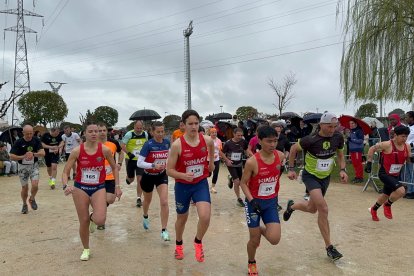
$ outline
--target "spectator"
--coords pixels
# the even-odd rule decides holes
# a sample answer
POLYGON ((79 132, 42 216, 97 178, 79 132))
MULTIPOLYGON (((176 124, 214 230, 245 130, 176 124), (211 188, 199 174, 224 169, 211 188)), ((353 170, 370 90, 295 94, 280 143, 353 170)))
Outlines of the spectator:
POLYGON ((364 146, 364 135, 363 130, 359 126, 356 121, 351 120, 349 123, 350 125, 350 133, 348 138, 349 146, 349 150, 351 157, 352 164, 355 172, 355 177, 352 181, 352 183, 363 183, 363 168, 362 161, 363 163, 362 157, 364 146))
MULTIPOLYGON (((410 130, 410 132, 407 138, 407 143, 410 144, 412 152, 413 154, 414 140, 414 111, 407 111, 405 119, 407 124, 410 130)), ((413 176, 414 172, 413 163, 407 163, 405 167, 404 176, 404 177, 403 181, 407 183, 414 183, 414 178, 413 176)), ((407 185, 407 192, 405 196, 406 198, 410 199, 414 199, 414 185, 407 185)))
POLYGON ((5 144, 1 142, 0 143, 0 161, 2 161, 4 165, 5 169, 5 175, 10 176, 12 175, 10 174, 16 174, 17 172, 17 163, 16 161, 12 161, 11 162, 10 157, 5 144))
POLYGON ((389 119, 388 134, 389 132, 390 139, 392 139, 394 135, 394 128, 401 125, 401 120, 399 115, 397 114, 390 114, 388 118, 389 119))
POLYGON ((373 146, 374 145, 379 142, 380 142, 380 137, 378 129, 375 121, 371 121, 370 123, 370 127, 372 132, 369 135, 369 139, 368 144, 369 142, 369 147, 373 146))
POLYGON ((286 125, 285 133, 289 141, 289 142, 293 143, 297 141, 299 133, 298 129, 292 124, 290 120, 286 120, 286 125))
POLYGON ((308 135, 312 132, 312 127, 307 124, 306 125, 302 119, 300 121, 300 126, 299 131, 298 138, 302 138, 308 135))

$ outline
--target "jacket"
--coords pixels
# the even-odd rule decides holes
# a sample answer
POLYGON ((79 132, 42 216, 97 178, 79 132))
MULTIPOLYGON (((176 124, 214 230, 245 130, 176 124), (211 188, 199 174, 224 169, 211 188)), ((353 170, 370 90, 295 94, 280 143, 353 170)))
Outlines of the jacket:
POLYGON ((364 134, 361 128, 360 127, 356 127, 356 128, 350 130, 350 135, 348 138, 349 145, 348 145, 350 153, 351 152, 363 152, 364 146, 364 134))

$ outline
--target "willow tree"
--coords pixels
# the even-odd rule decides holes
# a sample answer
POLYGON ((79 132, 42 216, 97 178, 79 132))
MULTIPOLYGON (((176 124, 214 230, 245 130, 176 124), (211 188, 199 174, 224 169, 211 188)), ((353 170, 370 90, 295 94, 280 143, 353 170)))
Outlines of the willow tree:
POLYGON ((353 100, 361 101, 372 100, 387 100, 399 102, 404 101, 412 102, 414 89, 414 0, 338 0, 338 11, 344 11, 344 31, 345 35, 343 52, 341 64, 341 86, 346 102, 353 100))

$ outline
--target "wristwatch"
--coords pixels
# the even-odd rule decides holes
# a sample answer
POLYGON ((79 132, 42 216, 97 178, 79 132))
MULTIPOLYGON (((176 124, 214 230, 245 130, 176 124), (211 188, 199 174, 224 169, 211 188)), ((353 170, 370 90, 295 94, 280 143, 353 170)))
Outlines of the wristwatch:
POLYGON ((155 163, 152 163, 151 167, 154 168, 155 168, 155 163))

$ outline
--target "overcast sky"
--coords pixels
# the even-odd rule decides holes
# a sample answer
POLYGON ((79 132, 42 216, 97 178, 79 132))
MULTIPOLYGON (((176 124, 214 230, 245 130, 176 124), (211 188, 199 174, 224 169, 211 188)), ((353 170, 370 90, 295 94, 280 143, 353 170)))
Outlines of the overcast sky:
MULTIPOLYGON (((337 0, 329 1, 317 0, 313 1, 303 0, 254 1, 250 0, 150 1, 124 0, 120 1, 84 0, 37 1, 33 9, 32 0, 25 0, 24 8, 44 16, 45 27, 40 18, 25 16, 25 26, 38 31, 38 44, 33 34, 27 34, 27 43, 32 90, 51 89, 45 81, 67 82, 59 91, 68 106, 69 112, 66 121, 79 123, 79 114, 103 105, 111 106, 119 111, 118 127, 129 123, 128 117, 138 109, 154 109, 163 117, 169 114, 181 115, 185 108, 184 43, 183 31, 193 19, 193 33, 190 38, 192 86, 192 107, 203 116, 221 111, 234 113, 239 106, 253 106, 260 112, 273 114, 277 112, 274 106, 277 99, 267 84, 269 77, 280 83, 289 72, 295 73, 297 83, 294 87, 295 98, 285 110, 300 113, 326 110, 338 114, 354 114, 360 103, 351 103, 345 106, 340 90, 339 73, 342 50, 342 30, 336 15, 337 0)), ((13 89, 15 33, 7 32, 4 43, 1 79, 11 81, 2 90, 2 98, 13 89)), ((4 28, 16 25, 16 16, 0 14, 0 18, 4 28)), ((385 104, 385 113, 397 107, 408 110, 409 104, 385 104)), ((1 9, 16 9, 17 1, 9 0, 7 6, 3 0, 1 9)))

